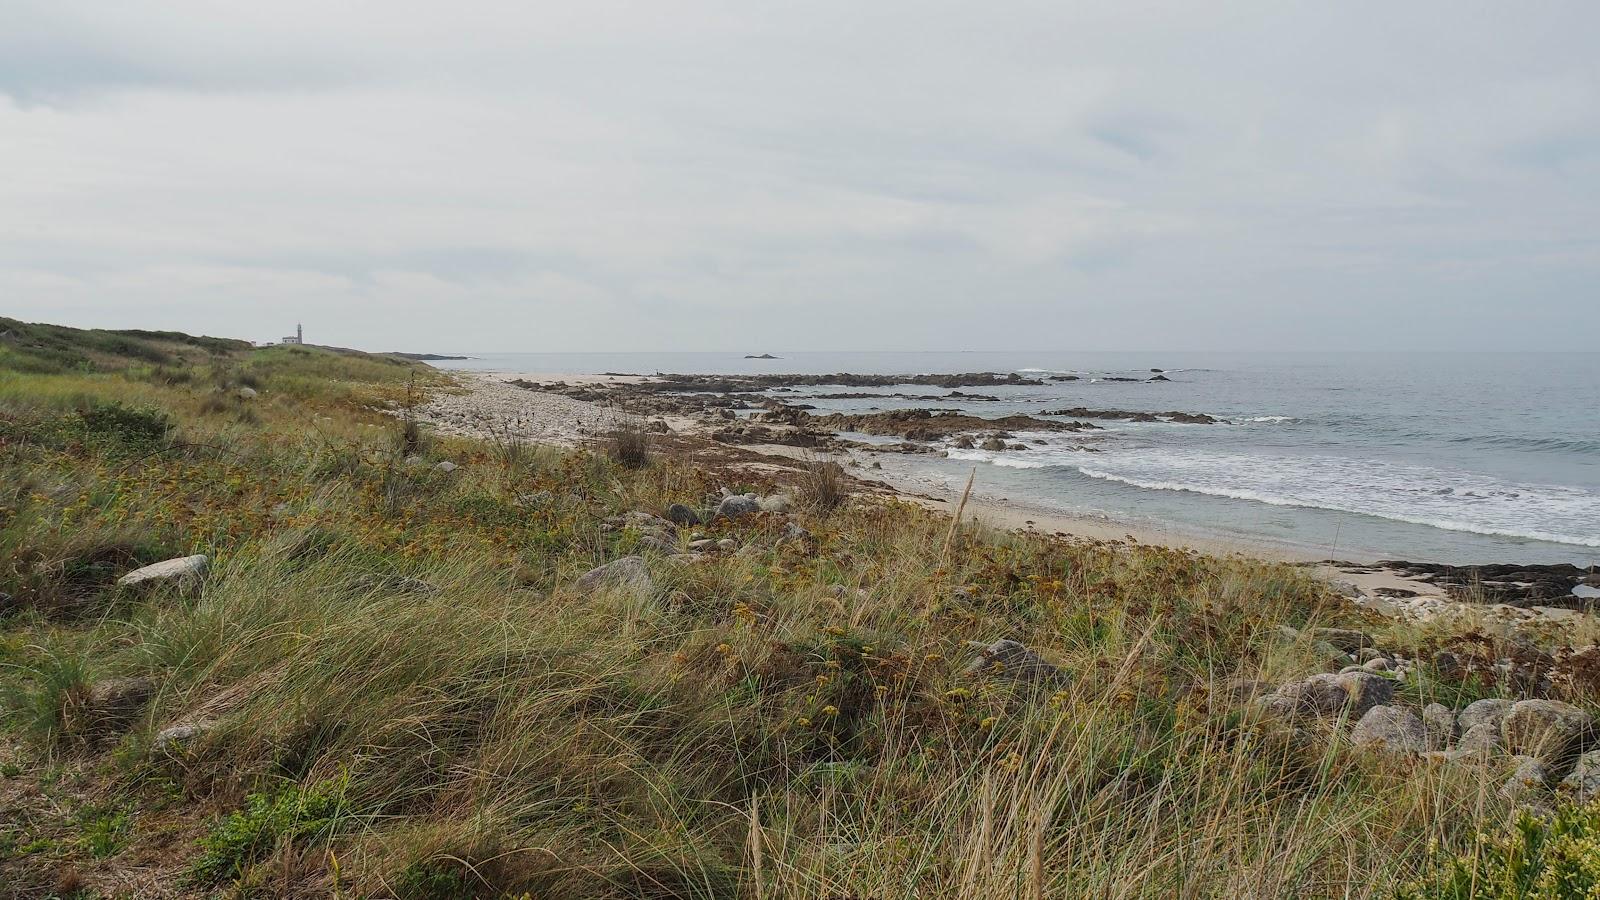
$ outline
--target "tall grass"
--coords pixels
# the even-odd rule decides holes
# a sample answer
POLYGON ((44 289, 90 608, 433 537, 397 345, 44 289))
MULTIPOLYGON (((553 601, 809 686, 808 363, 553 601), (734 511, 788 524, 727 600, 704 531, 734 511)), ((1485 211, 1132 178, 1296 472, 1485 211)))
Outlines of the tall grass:
POLYGON ((601 435, 601 446, 612 461, 625 469, 642 469, 649 465, 651 457, 650 446, 650 436, 643 418, 623 413, 615 412, 611 426, 601 435))

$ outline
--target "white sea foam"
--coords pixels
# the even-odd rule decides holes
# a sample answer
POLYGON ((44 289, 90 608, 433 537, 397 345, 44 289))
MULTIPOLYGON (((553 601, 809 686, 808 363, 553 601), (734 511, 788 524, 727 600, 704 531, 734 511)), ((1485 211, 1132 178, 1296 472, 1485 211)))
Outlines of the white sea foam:
POLYGON ((988 463, 1005 468, 1031 469, 1062 465, 1062 460, 1046 458, 1042 454, 1028 456, 1018 455, 1024 453, 1033 453, 1033 451, 1018 451, 994 452, 979 450, 951 449, 946 451, 947 458, 959 460, 988 463))
POLYGON ((1183 449, 1144 448, 1103 454, 1074 466, 1083 475, 1151 490, 1187 492, 1281 506, 1330 509, 1455 531, 1522 538, 1600 548, 1600 494, 1575 487, 1515 483, 1480 474, 1428 467, 1332 456, 1272 457, 1183 449))

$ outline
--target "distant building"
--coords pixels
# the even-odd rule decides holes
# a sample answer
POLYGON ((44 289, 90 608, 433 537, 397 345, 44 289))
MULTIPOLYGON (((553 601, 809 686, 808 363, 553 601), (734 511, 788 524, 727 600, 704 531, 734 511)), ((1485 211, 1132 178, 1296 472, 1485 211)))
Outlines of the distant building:
POLYGON ((296 334, 293 336, 286 336, 281 339, 281 344, 292 344, 296 345, 303 344, 303 328, 301 324, 297 323, 296 334))

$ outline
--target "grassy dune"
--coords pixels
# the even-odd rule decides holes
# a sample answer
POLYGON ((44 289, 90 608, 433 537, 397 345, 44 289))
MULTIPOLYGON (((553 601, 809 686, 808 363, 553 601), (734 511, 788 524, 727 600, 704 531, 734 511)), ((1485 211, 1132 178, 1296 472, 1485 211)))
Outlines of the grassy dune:
MULTIPOLYGON (((706 503, 722 486, 766 492, 786 487, 658 454, 639 467, 590 452, 410 436, 390 410, 445 383, 429 368, 386 357, 145 333, 83 332, 0 322, 0 654, 5 723, 0 800, 0 892, 18 896, 592 897, 711 898, 1385 896, 1417 878, 1425 895, 1478 896, 1507 810, 1478 771, 1345 750, 1331 734, 1254 720, 1238 693, 1240 680, 1280 681, 1327 668, 1310 640, 1284 641, 1278 625, 1349 624, 1409 647, 1439 636, 1367 620, 1297 569, 1247 560, 966 529, 950 540, 950 519, 875 496, 807 505, 804 483, 797 508, 698 528, 741 549, 690 563, 645 551, 653 586, 576 590, 580 573, 641 548, 637 529, 604 527, 608 516, 706 503), (1017 638, 1068 673, 1050 684, 966 674, 971 645, 1017 638), (115 577, 137 566, 196 552, 214 560, 202 583, 150 590, 118 589, 115 577), (94 684, 148 677, 154 693, 115 723, 96 713, 94 684), (1468 889, 1451 894, 1440 861, 1464 853, 1468 889), (180 722, 200 725, 189 741, 161 744, 155 736, 180 722), (792 521, 811 537, 783 540, 792 521)), ((1496 691, 1448 682, 1425 669, 1401 689, 1411 701, 1496 691)))

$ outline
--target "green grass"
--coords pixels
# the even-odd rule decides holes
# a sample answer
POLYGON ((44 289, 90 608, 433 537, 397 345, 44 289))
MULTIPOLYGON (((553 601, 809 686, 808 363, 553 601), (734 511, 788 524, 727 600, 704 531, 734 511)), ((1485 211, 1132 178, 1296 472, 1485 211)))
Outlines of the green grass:
MULTIPOLYGON (((637 532, 601 528, 606 517, 682 502, 699 506, 750 474, 709 471, 660 453, 645 460, 412 434, 389 411, 446 384, 427 368, 383 357, 286 346, 263 349, 55 329, 32 333, 31 356, 0 356, 0 589, 13 598, 0 619, 0 676, 8 735, 130 805, 84 820, 71 851, 109 864, 138 855, 150 812, 185 835, 173 877, 189 872, 189 890, 326 895, 334 863, 348 896, 728 897, 1383 896, 1432 870, 1435 853, 1463 854, 1505 808, 1473 771, 1351 755, 1328 736, 1253 725, 1221 687, 1238 676, 1278 682, 1319 668, 1312 649, 1275 640, 1277 624, 1367 624, 1299 569, 1240 559, 968 529, 945 550, 950 521, 908 505, 843 496, 834 478, 793 516, 816 540, 779 542, 785 523, 771 515, 701 529, 749 549, 689 565, 650 557, 654 592, 575 593, 576 575, 637 546, 637 532), (155 675, 162 688, 127 732, 96 744, 82 735, 77 712, 96 678, 155 675), (964 677, 971 641, 1022 639, 1072 676, 1050 690, 964 677), (136 565, 199 551, 216 562, 198 591, 118 592, 113 578, 136 565), (161 726, 205 721, 204 737, 171 753, 150 749, 161 726), (453 475, 404 464, 410 452, 460 464, 453 475)), ((1406 689, 1419 700, 1479 694, 1424 675, 1406 689)))

